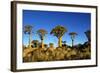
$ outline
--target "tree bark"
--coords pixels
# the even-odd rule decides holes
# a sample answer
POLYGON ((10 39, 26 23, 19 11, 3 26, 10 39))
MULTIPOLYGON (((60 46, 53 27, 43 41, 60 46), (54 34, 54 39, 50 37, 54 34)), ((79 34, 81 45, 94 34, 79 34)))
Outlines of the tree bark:
POLYGON ((74 40, 72 38, 72 48, 74 45, 74 40))
POLYGON ((29 35, 29 48, 31 48, 31 44, 32 34, 31 32, 29 35))
POLYGON ((61 36, 58 40, 58 43, 59 47, 62 47, 62 38, 61 36))
POLYGON ((41 38, 41 45, 43 49, 44 47, 43 38, 42 40, 41 38))

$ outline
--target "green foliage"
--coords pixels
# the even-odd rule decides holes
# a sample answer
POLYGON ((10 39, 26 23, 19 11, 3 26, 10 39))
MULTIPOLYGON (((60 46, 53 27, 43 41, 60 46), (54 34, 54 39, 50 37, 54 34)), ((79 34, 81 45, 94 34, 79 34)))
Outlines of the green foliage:
POLYGON ((62 37, 65 33, 66 31, 67 33, 67 29, 64 27, 59 25, 57 26, 51 30, 50 34, 52 34, 58 38, 62 37))

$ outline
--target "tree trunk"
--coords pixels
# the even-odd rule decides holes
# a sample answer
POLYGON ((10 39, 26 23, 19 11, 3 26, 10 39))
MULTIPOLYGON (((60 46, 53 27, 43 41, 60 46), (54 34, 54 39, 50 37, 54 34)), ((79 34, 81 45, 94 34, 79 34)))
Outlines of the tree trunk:
POLYGON ((43 49, 44 47, 43 38, 42 40, 41 38, 41 45, 43 49))
POLYGON ((72 48, 74 45, 74 40, 72 38, 72 48))
POLYGON ((62 47, 62 38, 61 36, 58 40, 58 43, 59 47, 62 47))
POLYGON ((29 48, 31 48, 31 42, 32 34, 30 32, 29 37, 29 48))

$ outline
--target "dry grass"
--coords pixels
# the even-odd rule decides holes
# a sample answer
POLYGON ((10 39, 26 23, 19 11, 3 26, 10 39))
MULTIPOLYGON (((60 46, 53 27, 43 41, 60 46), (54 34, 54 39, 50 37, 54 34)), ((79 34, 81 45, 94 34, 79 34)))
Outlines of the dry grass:
POLYGON ((30 48, 32 49, 27 48, 23 50, 23 62, 33 62, 48 61, 53 61, 68 60, 75 60, 86 59, 90 59, 91 57, 91 52, 89 47, 87 47, 81 50, 75 48, 71 49, 73 48, 62 47, 56 48, 51 47, 53 48, 30 48))

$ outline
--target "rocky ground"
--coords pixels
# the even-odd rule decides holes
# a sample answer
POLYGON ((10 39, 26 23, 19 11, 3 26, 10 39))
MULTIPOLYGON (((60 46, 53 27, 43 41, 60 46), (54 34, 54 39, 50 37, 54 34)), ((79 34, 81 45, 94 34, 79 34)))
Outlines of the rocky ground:
POLYGON ((49 61, 54 61, 69 60, 77 60, 86 59, 90 59, 91 58, 91 54, 90 45, 88 45, 82 48, 81 46, 80 48, 74 47, 73 48, 64 46, 65 47, 61 47, 53 48, 55 47, 41 48, 32 48, 28 49, 30 48, 25 48, 23 51, 23 62, 34 62, 49 61))

